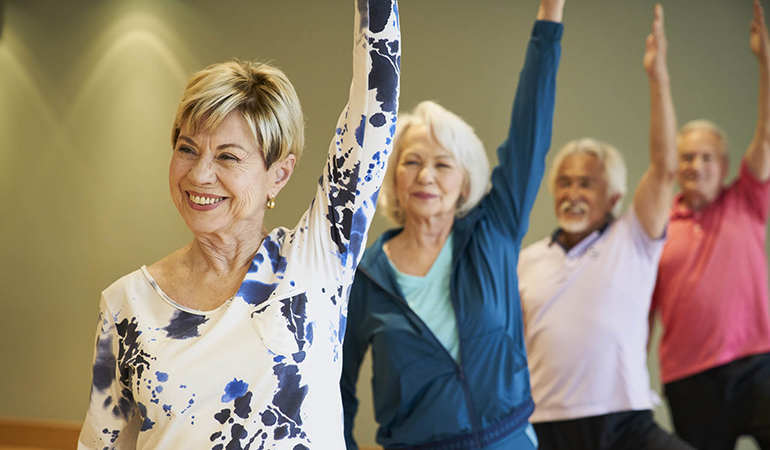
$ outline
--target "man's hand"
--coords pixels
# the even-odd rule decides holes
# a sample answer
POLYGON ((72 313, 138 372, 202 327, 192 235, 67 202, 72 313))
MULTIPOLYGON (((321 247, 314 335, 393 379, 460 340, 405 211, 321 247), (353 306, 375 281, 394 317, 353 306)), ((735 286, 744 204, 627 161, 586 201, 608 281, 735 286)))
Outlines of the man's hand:
POLYGON ((770 43, 768 39, 768 32, 764 16, 764 11, 758 0, 754 0, 753 5, 753 19, 750 25, 750 46, 752 51, 762 63, 767 63, 770 59, 768 56, 770 49, 770 43))
POLYGON ((661 5, 657 4, 654 11, 654 18, 652 26, 652 31, 648 36, 646 42, 646 49, 643 60, 643 65, 649 77, 658 81, 663 81, 668 76, 668 72, 666 64, 667 52, 667 42, 665 34, 663 9, 661 5))
POLYGON ((677 126, 666 61, 667 51, 667 44, 664 27, 663 7, 658 4, 655 8, 651 34, 647 38, 643 65, 648 75, 650 91, 650 165, 636 189, 633 202, 636 214, 649 237, 657 240, 663 235, 668 219, 668 213, 673 192, 677 164, 676 135, 677 126))

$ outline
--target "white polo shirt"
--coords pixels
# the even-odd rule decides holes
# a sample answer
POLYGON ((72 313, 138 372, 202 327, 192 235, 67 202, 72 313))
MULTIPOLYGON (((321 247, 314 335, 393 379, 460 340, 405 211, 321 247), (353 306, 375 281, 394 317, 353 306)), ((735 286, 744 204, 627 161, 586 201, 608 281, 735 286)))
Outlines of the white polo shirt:
POLYGON ((519 261, 518 272, 532 391, 536 409, 530 420, 536 422, 567 420, 624 411, 652 409, 653 399, 646 362, 648 333, 648 314, 664 239, 652 239, 646 234, 631 205, 622 217, 610 223, 605 229, 592 233, 567 252, 552 236, 533 244, 522 251, 519 261))

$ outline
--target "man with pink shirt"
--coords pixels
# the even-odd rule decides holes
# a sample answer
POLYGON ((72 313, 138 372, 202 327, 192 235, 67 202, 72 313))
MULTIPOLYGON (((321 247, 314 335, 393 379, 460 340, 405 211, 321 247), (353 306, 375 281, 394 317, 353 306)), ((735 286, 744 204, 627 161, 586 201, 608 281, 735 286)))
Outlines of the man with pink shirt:
POLYGON ((682 191, 674 199, 667 232, 668 240, 662 255, 650 316, 659 313, 664 329, 659 353, 662 378, 677 434, 701 450, 733 449, 739 435, 752 435, 763 449, 770 449, 770 319, 768 292, 768 266, 765 251, 767 222, 770 211, 770 45, 762 7, 755 0, 750 42, 751 49, 758 59, 760 76, 758 121, 754 137, 742 161, 737 180, 728 187, 723 187, 728 165, 728 151, 724 133, 708 121, 694 121, 684 126, 678 136, 678 180, 682 191))

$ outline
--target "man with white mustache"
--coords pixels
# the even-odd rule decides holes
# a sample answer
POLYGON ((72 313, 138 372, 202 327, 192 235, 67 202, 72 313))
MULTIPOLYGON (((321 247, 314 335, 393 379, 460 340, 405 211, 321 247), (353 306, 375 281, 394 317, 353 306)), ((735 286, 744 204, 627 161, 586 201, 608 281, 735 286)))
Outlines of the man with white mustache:
POLYGON ((652 419, 653 398, 646 364, 648 332, 647 320, 675 182, 676 164, 676 120, 669 84, 662 8, 658 4, 644 59, 651 96, 650 164, 634 194, 632 205, 621 215, 622 199, 626 192, 626 168, 620 154, 610 145, 591 138, 569 142, 556 155, 549 180, 559 227, 553 235, 526 248, 520 255, 518 273, 532 391, 536 407, 530 419, 535 428, 542 450, 693 449, 688 445, 659 428, 652 419))

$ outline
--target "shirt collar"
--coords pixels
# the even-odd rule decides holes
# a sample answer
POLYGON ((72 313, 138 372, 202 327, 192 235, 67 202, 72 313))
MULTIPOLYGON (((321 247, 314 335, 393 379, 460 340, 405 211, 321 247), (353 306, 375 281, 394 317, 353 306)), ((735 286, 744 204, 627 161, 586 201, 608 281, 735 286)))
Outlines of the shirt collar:
POLYGON ((670 213, 670 221, 694 217, 697 217, 709 209, 721 199, 725 192, 724 186, 722 187, 716 198, 702 208, 696 211, 693 210, 680 202, 683 196, 681 192, 677 193, 674 197, 670 213))
POLYGON ((681 192, 675 195, 673 200, 672 205, 670 212, 670 219, 671 221, 688 217, 692 217, 693 211, 689 208, 683 204, 681 204, 681 200, 683 196, 681 192))
POLYGON ((549 247, 554 244, 558 245, 567 253, 575 251, 577 249, 586 247, 592 243, 597 239, 607 230, 609 226, 614 220, 614 218, 612 218, 604 224, 601 228, 594 231, 583 239, 576 245, 571 249, 568 250, 558 239, 559 233, 561 233, 563 230, 559 227, 552 233, 550 242, 549 247))

